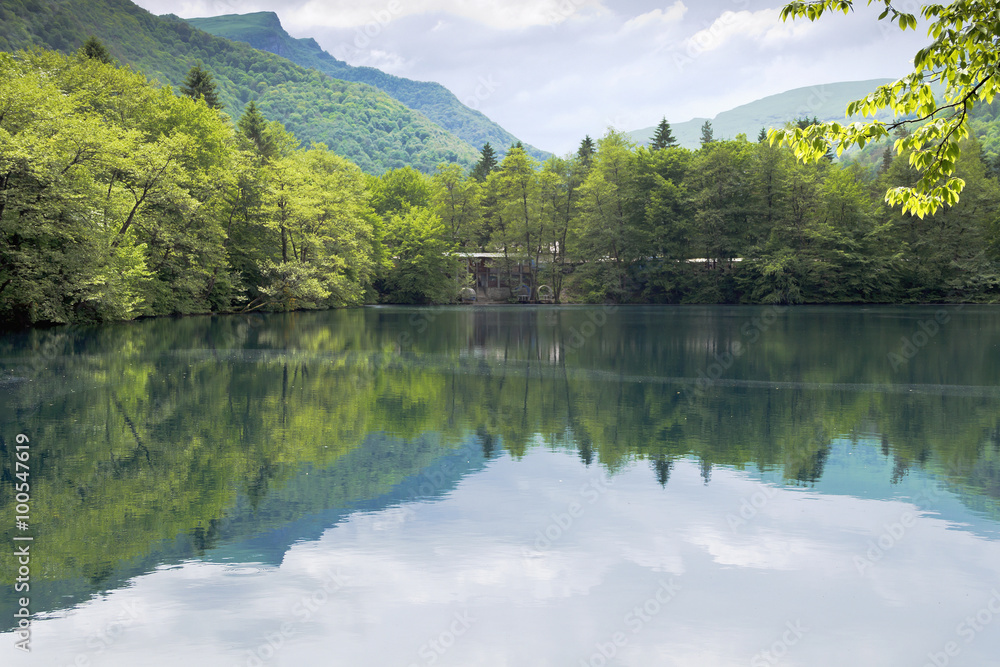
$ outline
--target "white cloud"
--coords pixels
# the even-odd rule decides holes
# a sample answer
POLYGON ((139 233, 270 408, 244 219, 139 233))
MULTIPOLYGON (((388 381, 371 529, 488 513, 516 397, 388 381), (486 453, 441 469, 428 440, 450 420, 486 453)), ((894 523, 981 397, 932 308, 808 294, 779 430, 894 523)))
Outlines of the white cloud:
POLYGON ((286 11, 288 23, 295 27, 317 27, 348 28, 373 24, 385 26, 393 20, 413 15, 442 13, 468 19, 502 30, 514 30, 562 23, 580 13, 604 9, 600 0, 508 0, 501 2, 482 0, 395 0, 366 3, 353 0, 310 0, 303 5, 286 11))
POLYGON ((443 83, 461 100, 475 99, 479 110, 524 141, 559 154, 574 152, 584 135, 600 136, 609 124, 625 131, 655 125, 664 115, 672 122, 713 116, 732 107, 793 88, 840 81, 902 76, 909 68, 909 59, 927 40, 912 31, 881 31, 872 8, 860 6, 849 16, 833 14, 813 24, 804 20, 781 22, 771 0, 701 0, 697 3, 666 0, 425 0, 139 0, 150 11, 188 16, 249 12, 270 9, 277 12, 287 30, 296 37, 314 37, 329 53, 352 64, 376 66, 408 78, 443 83), (483 76, 503 84, 487 96, 477 95, 483 76))
POLYGON ((737 38, 743 38, 758 39, 770 31, 780 26, 779 12, 775 9, 768 9, 756 12, 744 11, 725 11, 708 27, 695 33, 685 42, 689 51, 702 52, 714 50, 722 47, 737 38))
MULTIPOLYGON (((96 637, 114 637, 99 656, 100 664, 115 667, 139 664, 150 667, 256 664, 250 657, 275 665, 425 664, 419 648, 453 627, 463 630, 436 665, 577 664, 616 632, 629 633, 618 662, 631 665, 694 664, 715 667, 743 664, 781 638, 790 622, 809 632, 788 660, 813 665, 866 664, 919 664, 928 650, 940 650, 962 618, 985 607, 1000 573, 1000 545, 898 500, 876 500, 775 487, 742 526, 730 521, 765 489, 747 473, 719 467, 706 487, 693 460, 678 462, 665 489, 656 484, 645 461, 625 467, 607 485, 602 471, 583 468, 574 454, 536 449, 520 461, 499 459, 439 500, 351 516, 315 539, 291 545, 279 566, 189 562, 139 575, 126 586, 34 624, 31 661, 12 652, 12 665, 73 664, 81 654, 97 664, 96 637), (887 530, 909 512, 916 522, 862 572, 855 564, 887 530), (660 606, 656 597, 671 580, 679 587, 674 598, 660 606), (591 503, 580 489, 593 483, 606 489, 591 503), (638 628, 629 612, 642 606, 648 615, 638 628), (567 509, 573 501, 582 507, 570 522, 567 509), (470 627, 453 624, 467 613, 470 627), (549 544, 537 544, 541 533, 551 535, 549 544), (913 636, 929 638, 922 649, 913 636)), ((987 664, 1000 650, 1000 636, 990 628, 962 647, 962 664, 987 664)))
POLYGON ((665 11, 659 8, 653 10, 626 21, 621 32, 628 32, 643 29, 649 27, 655 27, 672 26, 680 22, 687 12, 687 7, 679 0, 665 11))

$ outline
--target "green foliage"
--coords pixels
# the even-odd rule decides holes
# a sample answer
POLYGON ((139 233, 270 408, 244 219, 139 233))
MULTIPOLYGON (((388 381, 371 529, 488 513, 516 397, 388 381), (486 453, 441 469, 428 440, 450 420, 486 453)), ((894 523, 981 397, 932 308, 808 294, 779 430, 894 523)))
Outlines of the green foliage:
POLYGON ((183 94, 196 100, 203 99, 210 108, 221 109, 222 105, 218 99, 215 82, 211 73, 203 68, 200 62, 192 66, 184 80, 180 90, 183 94))
POLYGON ((110 64, 114 61, 104 44, 94 36, 90 36, 78 52, 81 56, 98 60, 106 64, 110 64))
POLYGON ((381 280, 382 301, 389 303, 428 304, 450 303, 455 301, 462 285, 460 272, 464 269, 455 253, 456 246, 447 239, 447 231, 437 216, 427 209, 407 207, 400 212, 391 212, 386 228, 385 242, 392 259, 392 265, 381 280))
POLYGON ((588 134, 581 142, 577 155, 585 167, 589 168, 589 167, 596 152, 596 147, 591 137, 588 134))
MULTIPOLYGON (((914 56, 914 71, 899 81, 880 86, 870 94, 848 105, 846 112, 849 117, 859 113, 870 117, 885 109, 892 110, 895 120, 889 123, 878 120, 845 124, 834 122, 803 128, 772 130, 770 141, 791 145, 799 158, 807 161, 820 159, 832 145, 840 153, 852 146, 863 148, 866 144, 887 138, 895 127, 913 127, 894 143, 895 152, 906 155, 919 176, 913 183, 888 189, 885 196, 887 202, 921 218, 956 204, 966 184, 955 172, 963 140, 969 138, 969 114, 978 103, 990 103, 1000 88, 995 75, 997 47, 994 37, 999 26, 995 3, 982 0, 958 0, 947 5, 923 4, 920 14, 929 22, 928 35, 933 41, 914 56), (935 96, 934 84, 944 89, 940 96, 935 96)), ((828 11, 850 11, 854 4, 848 0, 822 0, 814 2, 791 1, 782 11, 782 19, 805 17, 813 22, 828 11)), ((897 23, 902 30, 918 27, 916 15, 896 10, 889 0, 868 0, 867 5, 883 3, 886 7, 878 19, 897 23)))
POLYGON ((430 204, 431 194, 431 186, 421 173, 409 167, 406 167, 390 171, 377 178, 369 178, 370 200, 374 210, 379 216, 387 217, 393 214, 403 213, 411 208, 425 208, 430 204))
MULTIPOLYGON (((258 49, 275 53, 303 67, 315 69, 335 79, 366 84, 381 90, 411 109, 419 112, 438 125, 474 147, 490 143, 503 147, 512 144, 518 140, 480 112, 463 104, 448 90, 438 83, 415 81, 391 75, 371 67, 355 67, 335 58, 325 51, 311 38, 295 39, 283 29, 277 16, 272 12, 259 12, 248 14, 186 19, 191 25, 214 35, 239 42, 245 42, 258 49)), ((492 94, 497 85, 487 78, 479 83, 484 94, 492 94)), ((537 159, 545 159, 549 154, 528 146, 527 151, 537 159)))
POLYGON ((441 162, 472 166, 477 156, 474 147, 383 92, 368 85, 337 80, 316 70, 309 70, 279 56, 255 50, 246 44, 229 41, 194 28, 176 16, 155 16, 126 0, 35 0, 33 10, 18 4, 0 18, 0 46, 9 50, 39 46, 68 53, 76 51, 91 34, 103 42, 114 57, 162 83, 183 87, 194 61, 203 63, 203 69, 211 71, 218 102, 236 118, 250 101, 255 101, 259 111, 272 121, 279 121, 303 143, 324 143, 371 174, 409 165, 431 174, 441 162))
POLYGON ((922 175, 906 154, 875 171, 859 165, 796 162, 790 149, 746 140, 712 141, 699 150, 637 148, 622 134, 613 131, 574 155, 540 164, 516 144, 482 182, 453 161, 439 163, 432 177, 406 165, 375 177, 318 143, 302 149, 293 135, 252 102, 236 123, 201 101, 158 87, 141 74, 91 58, 40 50, 0 56, 0 321, 7 326, 128 319, 144 315, 323 308, 383 301, 406 303, 450 303, 468 279, 457 252, 489 252, 503 289, 553 287, 557 301, 806 303, 995 301, 1000 290, 1000 188, 975 139, 961 144, 954 174, 967 185, 961 201, 930 219, 894 211, 879 200, 878 191, 914 187, 922 175))
POLYGON ((660 150, 677 146, 678 144, 671 130, 670 125, 664 117, 657 127, 657 128, 650 146, 651 150, 660 150))
POLYGON ((496 168, 498 164, 496 154, 490 143, 486 142, 481 151, 481 157, 474 167, 471 174, 475 179, 481 182, 485 182, 490 173, 496 168))
POLYGON ((700 142, 702 146, 712 143, 714 140, 714 133, 711 121, 706 120, 701 128, 701 137, 700 142))
POLYGON ((50 51, 0 55, 0 278, 0 320, 7 325, 129 319, 136 316, 250 308, 292 309, 364 303, 383 253, 361 170, 320 146, 302 151, 280 126, 249 114, 238 130, 205 103, 154 86, 140 74, 92 58, 64 57, 50 51))

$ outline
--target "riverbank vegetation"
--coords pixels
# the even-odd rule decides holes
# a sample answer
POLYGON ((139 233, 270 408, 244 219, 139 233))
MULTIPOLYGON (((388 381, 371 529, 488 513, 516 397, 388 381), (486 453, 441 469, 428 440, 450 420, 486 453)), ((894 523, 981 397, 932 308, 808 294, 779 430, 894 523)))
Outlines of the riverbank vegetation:
POLYGON ((491 146, 484 147, 482 162, 468 173, 458 164, 443 164, 429 177, 407 166, 374 177, 320 144, 304 145, 252 103, 234 120, 191 86, 179 91, 157 86, 141 74, 94 56, 92 46, 71 57, 41 50, 0 55, 0 317, 5 326, 119 320, 151 315, 340 307, 378 302, 435 303, 453 300, 466 280, 459 253, 491 252, 501 269, 526 262, 536 267, 536 284, 549 284, 563 301, 674 303, 780 303, 994 301, 1000 288, 1000 189, 984 165, 975 138, 966 142, 956 168, 966 185, 959 203, 924 220, 897 212, 882 203, 887 188, 914 183, 918 176, 903 156, 883 160, 873 169, 823 160, 805 166, 789 150, 744 138, 706 142, 700 150, 636 147, 614 130, 597 140, 584 139, 577 154, 539 163, 516 145, 499 162, 491 146))

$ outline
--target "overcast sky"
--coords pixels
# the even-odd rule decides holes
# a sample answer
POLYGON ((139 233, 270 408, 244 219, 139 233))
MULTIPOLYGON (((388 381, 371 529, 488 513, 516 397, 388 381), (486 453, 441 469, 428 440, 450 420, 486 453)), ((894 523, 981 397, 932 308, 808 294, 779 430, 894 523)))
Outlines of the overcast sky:
MULTIPOLYGON (((710 116, 756 99, 794 88, 841 81, 903 76, 915 52, 928 42, 925 30, 901 32, 896 25, 876 21, 878 9, 859 1, 853 15, 831 14, 814 24, 804 20, 782 23, 779 18, 781 3, 768 0, 478 0, 137 0, 137 4, 157 14, 173 13, 186 18, 270 10, 278 14, 286 30, 295 37, 313 37, 331 54, 353 65, 369 65, 403 77, 441 82, 470 107, 477 108, 527 143, 561 154, 573 152, 584 135, 600 136, 609 126, 628 131, 653 126, 664 116, 672 123, 710 116)), ((896 5, 911 11, 915 0, 904 0, 896 5)))

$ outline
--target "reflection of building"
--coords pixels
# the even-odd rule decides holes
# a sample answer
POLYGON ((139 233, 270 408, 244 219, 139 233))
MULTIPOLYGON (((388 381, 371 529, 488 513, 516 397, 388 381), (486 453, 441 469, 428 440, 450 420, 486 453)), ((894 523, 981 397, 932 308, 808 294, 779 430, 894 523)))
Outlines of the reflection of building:
POLYGON ((506 256, 502 253, 465 253, 465 257, 469 273, 474 277, 474 285, 479 302, 507 302, 512 300, 529 301, 533 296, 532 292, 535 285, 536 268, 531 260, 521 257, 506 256))

